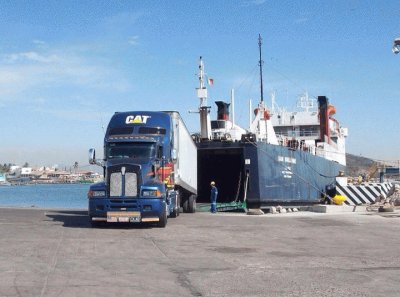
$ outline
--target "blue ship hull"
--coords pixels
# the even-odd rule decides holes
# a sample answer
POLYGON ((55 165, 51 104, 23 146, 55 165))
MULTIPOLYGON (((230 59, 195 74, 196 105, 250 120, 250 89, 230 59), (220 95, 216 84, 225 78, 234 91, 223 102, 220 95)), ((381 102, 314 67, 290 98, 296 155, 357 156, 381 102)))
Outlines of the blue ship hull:
POLYGON ((327 160, 321 157, 313 155, 308 152, 299 150, 293 150, 287 147, 263 143, 235 142, 203 142, 198 144, 198 202, 209 202, 210 192, 210 182, 215 181, 219 191, 218 202, 244 201, 245 197, 249 207, 258 207, 275 205, 307 205, 319 203, 328 186, 335 184, 335 177, 346 167, 336 162, 327 160))

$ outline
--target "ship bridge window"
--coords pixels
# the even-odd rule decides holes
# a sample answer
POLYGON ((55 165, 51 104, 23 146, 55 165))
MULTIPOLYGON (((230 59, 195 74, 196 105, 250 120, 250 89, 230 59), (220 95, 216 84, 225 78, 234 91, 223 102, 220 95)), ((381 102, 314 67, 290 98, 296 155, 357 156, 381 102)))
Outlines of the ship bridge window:
POLYGON ((166 129, 159 127, 140 127, 138 132, 140 133, 138 134, 148 134, 165 135, 166 133, 166 129))
POLYGON ((156 156, 156 144, 151 142, 118 142, 116 143, 109 143, 106 148, 106 155, 107 159, 113 159, 134 158, 151 158, 156 156))
POLYGON ((225 129, 226 127, 226 121, 220 120, 213 120, 215 121, 211 121, 211 128, 214 129, 225 129))

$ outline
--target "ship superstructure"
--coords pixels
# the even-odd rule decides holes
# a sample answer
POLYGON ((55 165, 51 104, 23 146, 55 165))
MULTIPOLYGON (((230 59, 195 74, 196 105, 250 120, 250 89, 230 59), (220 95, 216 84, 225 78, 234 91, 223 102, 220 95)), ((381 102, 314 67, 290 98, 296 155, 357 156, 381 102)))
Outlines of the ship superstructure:
POLYGON ((294 149, 305 150, 312 154, 346 165, 345 148, 345 140, 348 135, 348 129, 340 126, 340 123, 333 117, 336 112, 336 108, 329 104, 329 100, 324 96, 318 96, 318 99, 310 98, 306 92, 297 102, 297 109, 294 111, 288 111, 283 108, 276 107, 275 100, 275 94, 272 94, 272 100, 271 119, 279 144, 288 146, 294 149))

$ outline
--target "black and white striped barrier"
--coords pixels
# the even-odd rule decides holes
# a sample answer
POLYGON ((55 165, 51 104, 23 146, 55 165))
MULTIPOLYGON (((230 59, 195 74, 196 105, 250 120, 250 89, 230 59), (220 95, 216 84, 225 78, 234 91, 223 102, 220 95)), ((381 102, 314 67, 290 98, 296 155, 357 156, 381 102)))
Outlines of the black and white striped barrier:
POLYGON ((339 194, 348 197, 344 204, 351 205, 370 204, 375 202, 379 196, 383 195, 383 198, 386 198, 390 192, 394 189, 394 185, 390 183, 366 183, 358 185, 342 185, 344 184, 336 181, 336 189, 339 194))

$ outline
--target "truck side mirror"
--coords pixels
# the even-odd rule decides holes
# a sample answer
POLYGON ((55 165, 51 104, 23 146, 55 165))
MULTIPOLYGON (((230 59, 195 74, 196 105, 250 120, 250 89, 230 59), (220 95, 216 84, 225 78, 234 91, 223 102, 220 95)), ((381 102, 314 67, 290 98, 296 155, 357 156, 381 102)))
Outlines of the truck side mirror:
POLYGON ((172 149, 171 152, 171 157, 173 161, 176 161, 177 159, 177 154, 176 149, 172 149))
POLYGON ((96 163, 97 165, 95 155, 95 150, 96 149, 93 148, 89 149, 89 164, 95 165, 96 163))

